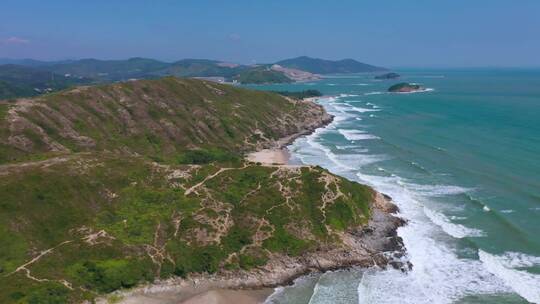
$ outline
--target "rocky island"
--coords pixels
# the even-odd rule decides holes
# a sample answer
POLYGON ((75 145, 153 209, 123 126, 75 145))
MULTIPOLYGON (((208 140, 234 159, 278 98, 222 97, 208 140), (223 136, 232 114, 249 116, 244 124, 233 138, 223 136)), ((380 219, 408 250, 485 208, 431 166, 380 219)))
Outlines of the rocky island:
POLYGON ((272 287, 285 284, 306 273, 355 266, 403 266, 393 260, 402 253, 403 247, 395 230, 404 222, 392 215, 397 210, 389 198, 368 187, 337 176, 320 167, 251 161, 244 156, 250 152, 283 147, 294 139, 330 122, 332 118, 321 106, 311 102, 267 92, 255 91, 199 80, 166 77, 158 80, 144 80, 89 87, 79 87, 34 98, 0 102, 0 244, 0 303, 75 303, 86 302, 165 303, 168 296, 180 301, 215 290, 272 287))
POLYGON ((390 88, 389 86, 388 92, 399 93, 406 93, 423 91, 426 89, 420 85, 416 84, 408 83, 402 82, 404 83, 399 83, 391 86, 390 88))

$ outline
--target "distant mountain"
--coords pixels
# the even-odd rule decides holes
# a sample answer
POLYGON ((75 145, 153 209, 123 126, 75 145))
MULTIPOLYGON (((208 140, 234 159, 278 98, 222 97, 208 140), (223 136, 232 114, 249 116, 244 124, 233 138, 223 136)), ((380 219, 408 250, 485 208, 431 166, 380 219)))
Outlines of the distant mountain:
POLYGON ((167 68, 171 64, 152 59, 136 57, 125 60, 110 60, 84 59, 45 66, 41 68, 60 74, 70 74, 79 77, 85 77, 112 81, 123 80, 127 80, 131 78, 147 78, 148 74, 167 68))
POLYGON ((71 60, 57 61, 43 61, 32 59, 18 59, 4 58, 0 58, 0 65, 12 64, 25 66, 34 67, 44 66, 62 63, 66 63, 71 62, 71 60))
POLYGON ((91 83, 107 83, 137 79, 153 79, 167 76, 190 77, 218 78, 222 81, 237 81, 241 83, 286 83, 298 81, 315 81, 320 78, 319 74, 374 72, 386 71, 386 69, 358 62, 352 59, 346 59, 335 61, 313 58, 304 56, 280 61, 274 64, 256 65, 242 65, 215 60, 199 59, 185 59, 170 63, 152 59, 137 57, 124 60, 110 60, 86 59, 48 62, 30 59, 0 59, 0 76, 0 99, 33 96, 46 92, 55 91, 75 85, 91 83))
POLYGON ((214 60, 200 59, 183 59, 170 64, 165 68, 154 73, 152 73, 161 76, 168 76, 170 75, 180 77, 223 77, 229 80, 236 76, 241 72, 250 68, 247 66, 229 63, 214 60))
POLYGON ((275 63, 284 67, 297 69, 317 74, 327 74, 350 73, 377 72, 386 71, 385 68, 375 66, 359 62, 353 59, 344 59, 335 61, 309 57, 305 56, 283 60, 275 63))
POLYGON ((0 99, 35 96, 40 94, 59 90, 67 88, 71 86, 91 83, 93 80, 86 78, 79 78, 69 77, 40 69, 32 67, 10 64, 5 65, 0 65, 0 99))

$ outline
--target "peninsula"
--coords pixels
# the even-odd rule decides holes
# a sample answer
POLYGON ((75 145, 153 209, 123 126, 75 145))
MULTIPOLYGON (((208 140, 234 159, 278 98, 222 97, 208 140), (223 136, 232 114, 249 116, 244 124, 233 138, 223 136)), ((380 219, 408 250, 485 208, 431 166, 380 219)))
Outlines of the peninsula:
POLYGON ((254 151, 281 148, 296 138, 330 122, 332 118, 321 106, 309 101, 200 80, 167 77, 162 79, 133 81, 106 85, 79 87, 33 98, 0 101, 0 244, 0 303, 73 303, 97 300, 104 303, 138 300, 140 304, 167 294, 179 300, 217 290, 271 287, 285 284, 306 273, 353 266, 388 265, 403 266, 393 260, 393 254, 399 256, 404 249, 395 229, 404 223, 392 215, 396 210, 388 198, 372 189, 337 176, 320 167, 286 165, 282 160, 266 162, 244 156, 254 151))

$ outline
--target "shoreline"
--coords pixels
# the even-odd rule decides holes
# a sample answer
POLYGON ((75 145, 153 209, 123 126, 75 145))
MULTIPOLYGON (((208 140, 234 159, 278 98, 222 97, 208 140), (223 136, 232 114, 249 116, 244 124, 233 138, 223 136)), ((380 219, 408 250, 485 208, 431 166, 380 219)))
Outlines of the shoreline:
POLYGON ((372 206, 372 216, 366 225, 352 228, 339 234, 343 242, 342 247, 328 247, 323 244, 314 251, 306 253, 296 257, 292 257, 280 254, 272 254, 266 265, 248 271, 244 270, 229 271, 223 270, 215 274, 192 274, 185 278, 176 277, 158 281, 128 290, 118 291, 98 299, 97 303, 104 304, 109 303, 110 298, 116 299, 114 303, 133 304, 205 304, 214 303, 218 304, 235 302, 239 304, 249 304, 262 303, 274 292, 274 288, 292 285, 297 278, 313 273, 322 273, 330 271, 351 269, 355 267, 366 268, 375 266, 383 268, 391 267, 405 271, 411 266, 398 261, 406 252, 401 238, 397 234, 397 229, 405 224, 404 220, 394 215, 398 210, 397 206, 392 203, 390 197, 375 191, 372 206))
MULTIPOLYGON (((187 304, 226 303, 249 304, 262 303, 275 292, 274 288, 292 285, 297 278, 313 273, 350 269, 354 267, 368 268, 375 266, 385 268, 389 266, 405 271, 412 266, 398 261, 405 253, 403 241, 397 234, 397 229, 405 224, 404 220, 394 215, 399 210, 391 201, 390 197, 373 189, 372 215, 367 224, 336 233, 343 243, 339 248, 322 244, 315 250, 295 257, 272 253, 266 265, 249 270, 222 270, 215 274, 191 274, 184 278, 176 277, 157 281, 128 290, 118 291, 97 299, 97 303, 109 303, 109 298, 114 298, 114 303, 135 304, 187 304)), ((267 166, 298 167, 289 164, 290 154, 286 147, 299 137, 310 134, 319 128, 324 127, 331 123, 335 118, 324 111, 322 118, 307 125, 301 131, 272 142, 268 148, 259 150, 246 155, 246 160, 267 166)), ((300 102, 312 102, 322 96, 308 100, 303 100, 300 102)))

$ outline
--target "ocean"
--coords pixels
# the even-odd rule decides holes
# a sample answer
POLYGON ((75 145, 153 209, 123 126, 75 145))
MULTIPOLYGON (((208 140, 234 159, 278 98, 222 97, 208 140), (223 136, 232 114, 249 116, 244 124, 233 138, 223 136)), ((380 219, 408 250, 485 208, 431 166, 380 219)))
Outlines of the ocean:
POLYGON ((255 89, 293 91, 317 89, 327 96, 318 100, 335 118, 331 124, 308 136, 297 139, 289 148, 293 162, 320 166, 349 179, 367 184, 392 197, 408 224, 398 230, 407 248, 407 258, 413 265, 412 270, 405 273, 392 269, 355 269, 308 276, 296 280, 294 285, 277 289, 266 303, 540 303, 540 69, 409 69, 396 71, 402 75, 401 81, 420 83, 430 91, 406 94, 386 93, 387 88, 398 81, 376 81, 372 75, 334 75, 317 82, 276 85, 248 86, 255 89))

